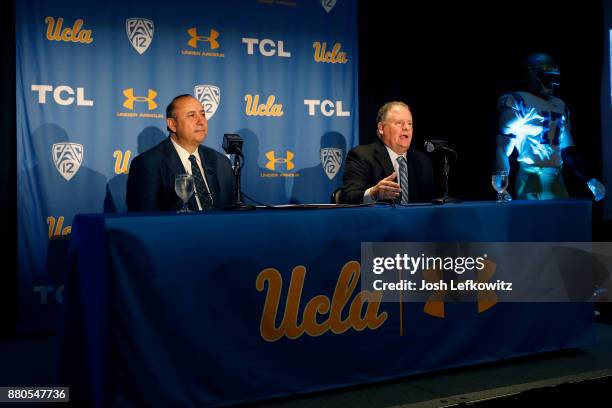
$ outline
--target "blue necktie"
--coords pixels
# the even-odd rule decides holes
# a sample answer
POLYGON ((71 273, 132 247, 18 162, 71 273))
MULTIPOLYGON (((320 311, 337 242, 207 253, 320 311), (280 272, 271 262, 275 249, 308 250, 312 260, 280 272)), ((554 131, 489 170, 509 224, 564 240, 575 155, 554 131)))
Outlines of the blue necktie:
POLYGON ((399 166, 399 177, 400 185, 402 192, 401 204, 407 204, 409 201, 409 196, 408 175, 407 164, 405 159, 403 156, 399 156, 397 159, 399 166))
POLYGON ((205 183, 201 172, 194 155, 190 155, 189 160, 191 163, 191 170, 194 180, 196 196, 197 196, 201 206, 203 210, 207 210, 212 208, 213 202, 212 195, 208 189, 205 183))

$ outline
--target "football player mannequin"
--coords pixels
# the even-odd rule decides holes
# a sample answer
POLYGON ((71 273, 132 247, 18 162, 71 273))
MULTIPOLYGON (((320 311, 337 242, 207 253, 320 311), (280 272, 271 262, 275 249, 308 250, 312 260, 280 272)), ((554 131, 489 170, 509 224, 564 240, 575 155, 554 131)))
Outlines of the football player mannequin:
MULTIPOLYGON (((564 102, 556 96, 560 85, 560 72, 557 64, 550 56, 543 54, 532 54, 523 63, 523 90, 502 95, 498 105, 500 113, 499 126, 497 137, 496 170, 510 170, 509 157, 516 148, 518 155, 519 168, 516 180, 515 190, 517 199, 552 199, 569 197, 562 178, 562 166, 566 165, 587 185, 595 201, 599 201, 605 197, 606 191, 604 185, 587 172, 584 160, 575 148, 571 134, 569 112, 564 102)), ((505 200, 512 198, 506 193, 505 200)))

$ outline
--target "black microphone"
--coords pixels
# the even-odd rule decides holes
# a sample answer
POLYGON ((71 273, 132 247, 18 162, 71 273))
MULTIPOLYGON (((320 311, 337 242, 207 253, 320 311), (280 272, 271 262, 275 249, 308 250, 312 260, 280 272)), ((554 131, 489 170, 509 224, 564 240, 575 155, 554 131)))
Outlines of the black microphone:
POLYGON ((444 140, 429 139, 431 140, 425 140, 424 146, 427 152, 431 153, 437 150, 440 151, 446 151, 458 156, 456 152, 456 151, 449 147, 448 146, 448 142, 444 140))
POLYGON ((242 155, 243 140, 240 135, 236 134, 224 134, 222 147, 227 154, 231 154, 242 155))
POLYGON ((229 155, 234 153, 234 163, 233 167, 234 183, 234 204, 222 208, 225 210, 252 210, 256 208, 251 205, 247 205, 242 202, 241 189, 241 171, 244 166, 244 160, 242 150, 243 140, 239 134, 224 134, 222 146, 223 150, 229 155))

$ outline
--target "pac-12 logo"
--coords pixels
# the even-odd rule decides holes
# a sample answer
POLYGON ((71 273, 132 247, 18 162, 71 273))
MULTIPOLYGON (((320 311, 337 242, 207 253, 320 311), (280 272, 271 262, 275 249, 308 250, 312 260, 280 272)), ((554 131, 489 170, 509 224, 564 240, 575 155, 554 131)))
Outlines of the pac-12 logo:
POLYGON ((129 40, 134 49, 141 55, 148 49, 152 42, 154 34, 154 22, 151 20, 143 18, 128 18, 126 21, 126 33, 129 40))
POLYGON ((194 95, 200 102, 204 108, 207 120, 210 120, 216 112, 218 107, 220 103, 220 88, 216 86, 212 85, 196 85, 194 88, 194 95))
POLYGON ((321 4, 322 6, 328 14, 332 9, 333 9, 336 3, 336 0, 321 0, 321 4))
POLYGON ((68 181, 70 181, 78 171, 82 162, 84 153, 84 149, 82 144, 66 142, 64 143, 57 143, 52 145, 52 157, 56 168, 61 175, 68 181))
POLYGON ((322 148, 320 151, 321 163, 324 170, 328 178, 331 180, 335 177, 339 170, 341 166, 343 158, 343 150, 339 148, 322 148))

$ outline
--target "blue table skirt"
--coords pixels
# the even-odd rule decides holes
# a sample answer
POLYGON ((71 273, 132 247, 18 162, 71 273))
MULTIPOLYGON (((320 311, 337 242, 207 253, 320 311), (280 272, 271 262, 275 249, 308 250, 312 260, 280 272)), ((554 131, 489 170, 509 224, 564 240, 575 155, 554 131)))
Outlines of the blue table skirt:
POLYGON ((375 303, 362 294, 357 301, 361 241, 449 241, 591 241, 591 203, 583 200, 561 200, 544 202, 479 203, 433 206, 282 210, 259 210, 241 213, 78 215, 73 224, 70 255, 71 268, 65 291, 66 313, 62 338, 61 383, 71 386, 71 398, 88 400, 99 406, 200 406, 228 404, 370 382, 424 372, 591 344, 594 338, 592 305, 579 303, 500 303, 480 313, 476 303, 446 304, 443 317, 429 315, 421 303, 375 303))

